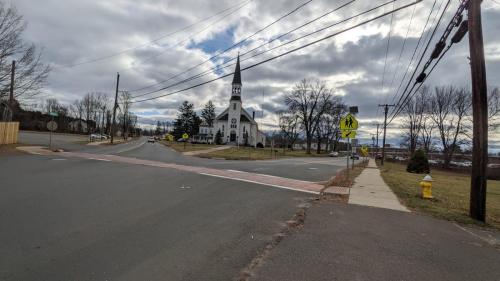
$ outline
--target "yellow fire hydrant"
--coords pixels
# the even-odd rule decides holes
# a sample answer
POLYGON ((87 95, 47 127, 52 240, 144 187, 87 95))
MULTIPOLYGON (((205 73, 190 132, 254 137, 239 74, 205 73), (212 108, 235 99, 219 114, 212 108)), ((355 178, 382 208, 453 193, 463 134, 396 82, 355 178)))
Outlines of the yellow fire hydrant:
POLYGON ((422 191, 422 198, 425 199, 431 199, 433 198, 432 193, 432 182, 434 181, 430 175, 426 175, 422 180, 420 183, 420 184, 422 191))

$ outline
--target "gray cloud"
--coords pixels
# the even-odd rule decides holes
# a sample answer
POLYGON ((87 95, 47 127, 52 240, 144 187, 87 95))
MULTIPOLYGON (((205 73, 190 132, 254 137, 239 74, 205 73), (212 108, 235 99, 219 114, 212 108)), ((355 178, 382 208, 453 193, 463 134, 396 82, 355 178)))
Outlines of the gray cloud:
MULTIPOLYGON (((231 26, 235 27, 235 41, 240 40, 303 2, 298 0, 288 1, 271 1, 255 0, 246 7, 183 44, 175 45, 208 24, 204 23, 194 28, 104 61, 70 68, 62 66, 101 57, 142 44, 204 18, 236 3, 228 0, 212 1, 167 1, 153 0, 145 1, 49 0, 44 1, 18 0, 13 2, 29 24, 24 38, 44 48, 44 60, 54 66, 45 95, 55 97, 64 102, 70 102, 91 91, 114 93, 116 71, 121 73, 122 89, 135 89, 158 82, 206 60, 211 56, 199 49, 187 48, 194 43, 202 43, 231 26)), ((302 78, 317 78, 325 81, 343 96, 345 103, 359 106, 361 119, 368 123, 362 137, 370 140, 374 122, 380 122, 382 115, 376 104, 383 102, 391 102, 430 9, 433 1, 424 1, 417 6, 406 47, 399 65, 397 61, 406 32, 412 8, 398 12, 394 17, 393 34, 387 60, 384 91, 382 91, 382 79, 390 18, 386 17, 332 39, 243 72, 243 99, 245 108, 266 111, 265 124, 273 124, 272 112, 284 108, 283 97, 302 78), (394 83, 389 83, 396 72, 394 83)), ((175 118, 175 111, 183 100, 191 101, 199 111, 209 99, 214 101, 220 112, 229 100, 231 77, 178 94, 134 105, 133 110, 141 117, 140 122, 150 124, 159 118, 175 118), (155 109, 160 115, 140 115, 155 109)), ((470 85, 470 70, 467 62, 469 40, 465 39, 452 49, 428 80, 428 85, 454 84, 464 86, 470 85)), ((483 29, 488 59, 487 63, 488 79, 491 85, 499 85, 500 69, 500 6, 486 0, 483 4, 483 29)), ((301 24, 345 2, 320 0, 313 2, 292 16, 260 34, 246 47, 240 48, 242 52, 301 24)), ((354 4, 284 39, 294 38, 376 5, 369 1, 356 1, 354 4)), ((339 30, 360 21, 355 20, 257 58, 242 62, 244 67, 339 30)), ((205 77, 151 96, 155 96, 218 77, 214 72, 205 77)), ((216 64, 210 61, 195 71, 182 75, 180 79, 212 67, 216 64)), ((457 6, 454 1, 443 21, 449 20, 457 6)), ((390 129, 390 137, 398 138, 397 127, 390 129)), ((228 52, 227 57, 234 57, 238 48, 228 52)), ((443 24, 437 34, 442 33, 443 24)), ((232 72, 231 67, 224 72, 232 72)))

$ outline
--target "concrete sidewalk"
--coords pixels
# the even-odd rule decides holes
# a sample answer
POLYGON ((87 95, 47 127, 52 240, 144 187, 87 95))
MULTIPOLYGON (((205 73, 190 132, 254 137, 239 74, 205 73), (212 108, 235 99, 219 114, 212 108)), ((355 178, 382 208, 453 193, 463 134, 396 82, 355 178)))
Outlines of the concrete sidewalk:
POLYGON ((407 208, 401 204, 396 196, 383 180, 380 174, 380 171, 377 166, 374 159, 370 159, 367 167, 355 180, 355 182, 351 189, 348 203, 352 204, 383 208, 401 211, 410 212, 407 208))

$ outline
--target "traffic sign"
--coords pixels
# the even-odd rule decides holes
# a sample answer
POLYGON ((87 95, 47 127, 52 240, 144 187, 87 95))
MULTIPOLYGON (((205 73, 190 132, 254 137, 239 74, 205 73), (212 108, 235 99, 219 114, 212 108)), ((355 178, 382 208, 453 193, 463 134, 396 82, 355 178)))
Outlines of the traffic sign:
POLYGON ((343 130, 342 133, 342 138, 349 138, 354 139, 356 136, 356 131, 352 130, 343 130))
POLYGON ((58 117, 58 113, 56 112, 50 112, 49 115, 54 117, 58 117))
POLYGON ((365 145, 364 144, 360 150, 361 154, 365 157, 367 157, 369 154, 368 147, 365 145))
POLYGON ((348 114, 340 120, 340 129, 343 130, 356 130, 358 127, 358 122, 355 117, 351 114, 350 113, 348 114))
POLYGON ((182 136, 183 139, 188 139, 189 137, 190 136, 186 133, 185 132, 182 136))
POLYGON ((47 129, 50 131, 56 131, 58 126, 56 122, 54 121, 49 121, 47 124, 47 129))

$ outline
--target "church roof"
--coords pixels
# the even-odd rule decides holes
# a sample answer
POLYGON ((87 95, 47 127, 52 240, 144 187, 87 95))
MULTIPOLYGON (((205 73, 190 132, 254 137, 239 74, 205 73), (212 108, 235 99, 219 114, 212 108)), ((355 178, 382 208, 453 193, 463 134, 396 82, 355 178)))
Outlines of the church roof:
MULTIPOLYGON (((246 110, 242 108, 241 113, 240 122, 248 122, 252 124, 257 124, 255 120, 252 117, 246 110)), ((229 108, 226 109, 214 119, 217 121, 227 121, 228 119, 228 114, 229 108)))
POLYGON ((242 85, 241 79, 241 75, 240 64, 239 53, 238 55, 236 65, 233 78, 232 84, 237 84, 242 85))

